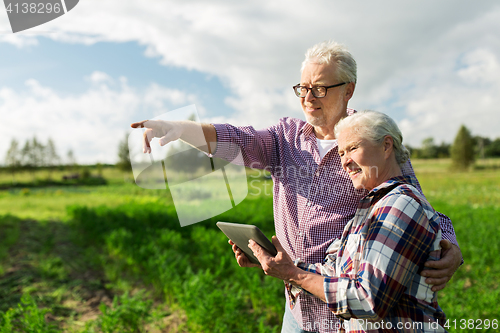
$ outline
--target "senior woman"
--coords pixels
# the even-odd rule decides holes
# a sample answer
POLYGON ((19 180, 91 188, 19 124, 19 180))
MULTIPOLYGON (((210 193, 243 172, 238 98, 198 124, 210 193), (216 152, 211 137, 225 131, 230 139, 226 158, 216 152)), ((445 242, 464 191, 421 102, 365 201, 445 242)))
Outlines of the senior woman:
POLYGON ((283 280, 288 284, 292 301, 301 292, 309 292, 326 302, 330 310, 342 320, 341 328, 331 327, 332 331, 367 332, 445 332, 443 326, 445 317, 437 302, 437 296, 419 273, 423 269, 425 261, 439 259, 441 234, 437 214, 419 191, 411 184, 413 180, 402 176, 400 166, 409 158, 409 153, 402 143, 402 135, 394 121, 386 115, 375 111, 364 111, 345 118, 336 125, 335 132, 343 169, 348 173, 356 189, 365 190, 369 192, 360 202, 354 218, 346 225, 340 240, 335 240, 328 249, 325 262, 317 264, 307 264, 299 261, 293 263, 274 236, 273 241, 279 253, 274 258, 251 239, 249 246, 258 258, 265 273, 283 280))

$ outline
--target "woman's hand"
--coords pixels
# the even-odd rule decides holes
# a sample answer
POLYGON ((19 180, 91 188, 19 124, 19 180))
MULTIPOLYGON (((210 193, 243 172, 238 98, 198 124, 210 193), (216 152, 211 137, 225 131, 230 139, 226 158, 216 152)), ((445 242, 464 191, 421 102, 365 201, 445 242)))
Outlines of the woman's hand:
POLYGON ((230 239, 228 243, 232 245, 232 249, 235 255, 235 257, 240 267, 260 267, 259 265, 252 263, 236 244, 231 240, 230 239))
POLYGON ((264 249, 254 241, 250 240, 248 245, 260 262, 263 270, 266 275, 269 275, 288 282, 296 277, 298 273, 303 271, 296 267, 291 259, 282 247, 276 236, 272 236, 272 242, 277 250, 277 256, 272 256, 264 249))
POLYGON ((264 249, 251 239, 249 242, 249 247, 260 262, 263 270, 266 275, 272 276, 292 284, 303 288, 325 302, 326 301, 323 283, 325 278, 321 275, 307 272, 297 267, 293 262, 287 253, 283 249, 276 236, 273 236, 272 241, 277 250, 277 255, 273 257, 264 249))

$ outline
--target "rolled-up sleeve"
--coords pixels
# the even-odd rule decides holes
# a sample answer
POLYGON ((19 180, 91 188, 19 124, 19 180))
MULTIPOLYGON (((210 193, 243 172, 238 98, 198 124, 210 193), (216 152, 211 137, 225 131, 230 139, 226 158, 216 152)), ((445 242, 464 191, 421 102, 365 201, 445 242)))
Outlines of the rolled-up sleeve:
POLYGON ((227 160, 234 160, 237 154, 241 152, 243 158, 243 162, 246 167, 262 169, 276 164, 277 152, 278 147, 271 129, 256 130, 250 126, 238 127, 227 124, 213 124, 217 134, 217 147, 213 156, 227 160))

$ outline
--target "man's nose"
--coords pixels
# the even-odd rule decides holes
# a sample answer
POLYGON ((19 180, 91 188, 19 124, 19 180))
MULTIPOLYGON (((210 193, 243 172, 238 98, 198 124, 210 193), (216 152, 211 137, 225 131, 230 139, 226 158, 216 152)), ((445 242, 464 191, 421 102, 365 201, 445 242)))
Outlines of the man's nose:
POLYGON ((312 93, 312 91, 310 88, 307 92, 307 93, 305 97, 305 101, 312 101, 316 99, 312 93))

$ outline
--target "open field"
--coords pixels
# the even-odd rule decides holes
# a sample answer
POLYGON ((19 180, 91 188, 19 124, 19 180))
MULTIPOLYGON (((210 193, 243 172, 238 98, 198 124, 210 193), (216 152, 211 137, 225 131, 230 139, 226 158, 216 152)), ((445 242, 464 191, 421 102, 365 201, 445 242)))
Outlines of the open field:
MULTIPOLYGON (((248 177, 253 181, 249 196, 237 207, 221 215, 196 225, 180 228, 169 191, 140 189, 131 182, 130 176, 105 167, 102 172, 109 184, 102 186, 17 187, 0 191, 0 332, 10 332, 15 327, 23 327, 24 331, 45 332, 279 332, 284 303, 283 282, 264 276, 258 269, 241 269, 236 265, 226 238, 214 225, 217 220, 242 222, 256 224, 270 237, 273 233, 272 200, 270 196, 270 181, 248 177)), ((496 332, 492 325, 492 320, 500 321, 500 261, 499 257, 500 215, 500 160, 481 161, 477 170, 461 173, 451 173, 448 160, 415 160, 413 164, 426 196, 433 205, 452 219, 465 261, 445 290, 439 293, 441 306, 450 320, 450 332, 469 332, 480 327, 482 332, 496 332)), ((17 183, 28 183, 34 181, 33 174, 16 174, 17 183)), ((0 172, 0 184, 12 182, 11 175, 0 172)), ((59 180, 62 173, 53 172, 52 177, 59 180)), ((46 178, 48 175, 36 174, 35 178, 46 178)))

